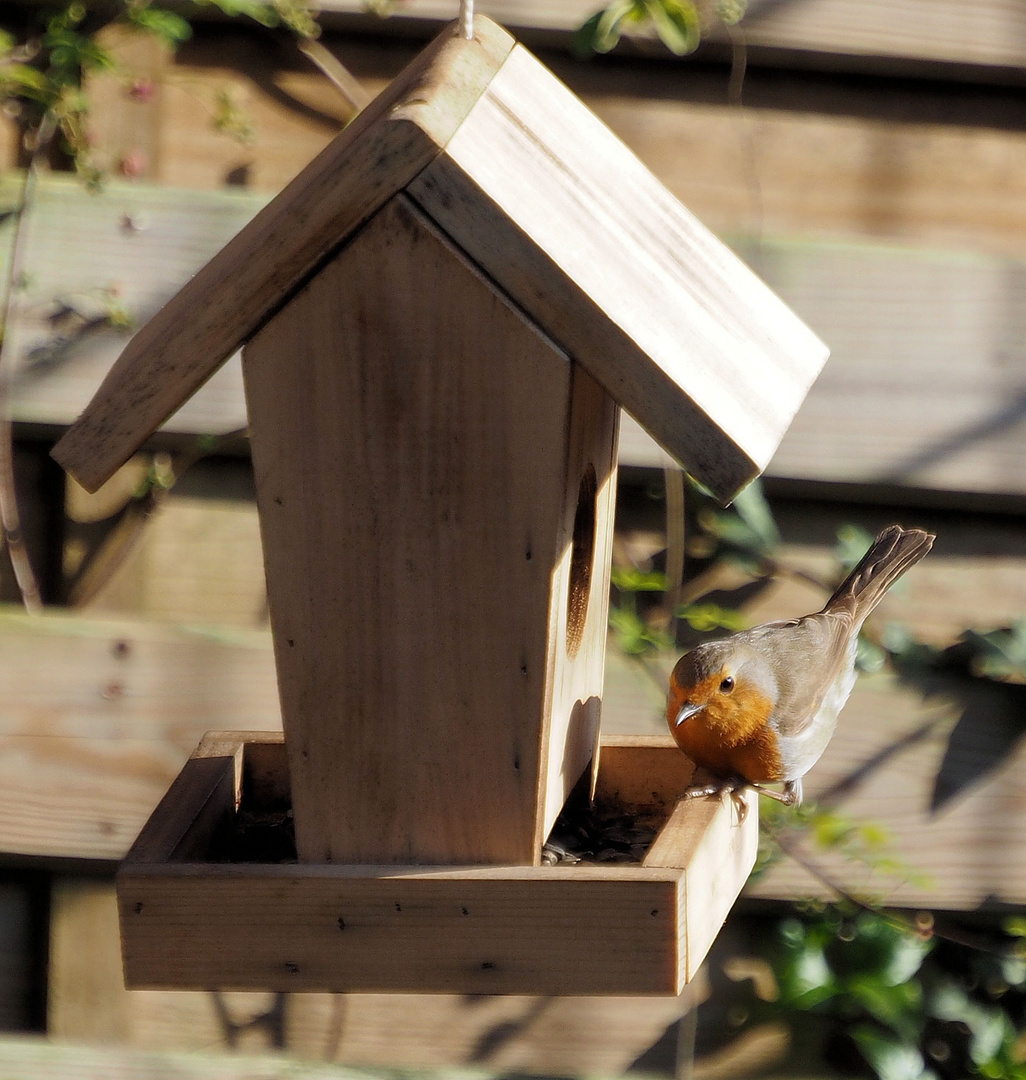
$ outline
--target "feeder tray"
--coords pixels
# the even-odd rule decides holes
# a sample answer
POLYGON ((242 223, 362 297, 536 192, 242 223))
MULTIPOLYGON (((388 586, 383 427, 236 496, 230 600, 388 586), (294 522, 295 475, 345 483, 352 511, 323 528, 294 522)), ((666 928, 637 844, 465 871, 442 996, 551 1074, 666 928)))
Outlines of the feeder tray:
POLYGON ((207 735, 152 816, 119 869, 117 881, 126 985, 133 988, 585 995, 678 993, 694 975, 755 862, 758 816, 753 794, 743 795, 749 811, 741 823, 738 805, 730 798, 677 801, 694 768, 667 737, 606 738, 602 746, 595 801, 654 819, 656 836, 640 862, 527 866, 354 866, 228 861, 240 818, 287 821, 289 801, 288 771, 282 736, 259 732, 226 732, 207 735))

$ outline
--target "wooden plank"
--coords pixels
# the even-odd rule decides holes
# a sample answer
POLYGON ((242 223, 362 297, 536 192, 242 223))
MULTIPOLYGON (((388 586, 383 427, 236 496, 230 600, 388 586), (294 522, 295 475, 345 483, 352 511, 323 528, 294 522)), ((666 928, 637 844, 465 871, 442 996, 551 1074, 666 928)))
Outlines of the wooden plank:
MULTIPOLYGON (((1026 893, 1026 849, 1020 827, 1024 794, 1022 733, 1017 715, 1022 689, 938 683, 928 698, 888 677, 862 677, 827 752, 807 779, 808 799, 825 801, 848 819, 882 825, 891 838, 883 853, 894 857, 908 872, 880 873, 843 854, 800 845, 799 852, 828 877, 849 889, 897 906, 967 911, 1005 904, 1019 904, 1026 893)), ((830 889, 794 861, 786 859, 754 884, 751 894, 763 897, 831 895, 830 889)))
POLYGON ((135 179, 155 179, 160 174, 162 143, 161 134, 164 91, 172 61, 172 50, 155 38, 139 35, 124 25, 107 25, 97 36, 98 44, 116 59, 116 74, 112 71, 91 72, 84 76, 83 88, 88 98, 90 117, 90 162, 105 172, 135 179))
MULTIPOLYGON (((40 1037, 6 1034, 0 1038, 0 1054, 11 1075, 28 1080, 56 1080, 73 1075, 79 1080, 159 1080, 170 1075, 183 1080, 278 1080, 284 1067, 297 1080, 373 1080, 374 1072, 337 1065, 306 1061, 289 1061, 285 1065, 278 1054, 261 1054, 251 1051, 240 1055, 211 1053, 203 1047, 188 1053, 164 1048, 157 1050, 127 1046, 93 1045, 85 1038, 75 1043, 63 1043, 40 1037)), ((396 1075, 389 1072, 386 1077, 390 1080, 396 1075)))
MULTIPOLYGON (((109 183, 100 194, 88 193, 76 178, 48 175, 40 184, 30 221, 26 287, 15 294, 8 341, 13 366, 12 413, 19 424, 66 426, 85 406, 128 339, 129 329, 111 324, 108 316, 122 310, 134 326, 147 321, 188 279, 250 220, 267 198, 240 191, 178 193, 143 184, 109 183)), ((169 432, 218 434, 246 427, 240 365, 236 358, 214 375, 201 392, 168 421, 169 432)), ((13 205, 21 178, 9 173, 0 178, 0 206, 13 205)), ((0 224, 0 260, 6 260, 14 216, 0 224)))
MULTIPOLYGON (((768 238, 752 256, 767 281, 832 347, 832 358, 811 390, 769 466, 769 475, 808 480, 1023 495, 1023 426, 1017 422, 1022 260, 983 254, 825 241, 796 243, 768 238), (908 405, 929 393, 930 409, 908 405)), ((97 303, 96 282, 120 288, 119 302, 142 318, 254 213, 262 199, 233 193, 176 195, 150 188, 113 185, 105 196, 90 196, 70 182, 53 179, 43 185, 32 234, 31 284, 12 323, 10 342, 18 368, 13 403, 16 418, 23 423, 68 424, 83 406, 124 342, 122 331, 96 329, 64 342, 49 317, 62 298, 97 303), (132 212, 149 221, 148 229, 127 235, 118 223, 132 212), (64 347, 68 350, 65 363, 33 362, 64 347), (78 237, 69 260, 69 232, 78 237)), ((244 427, 246 418, 239 363, 233 360, 168 423, 179 432, 216 433, 244 427)), ((622 422, 622 462, 659 467, 668 457, 630 416, 622 422)), ((174 582, 161 571, 172 559, 162 549, 139 574, 140 587, 151 591, 174 582)), ((190 618, 188 605, 214 593, 206 591, 168 599, 156 612, 178 620, 190 618)), ((185 518, 157 527, 163 537, 200 528, 185 518)), ((232 544, 256 542, 255 520, 246 538, 236 534, 232 544)), ((255 616, 260 595, 238 598, 255 616)), ((217 571, 227 581, 230 566, 217 571)))
POLYGON ((165 863, 172 858, 200 858, 209 847, 211 834, 232 822, 237 807, 238 777, 241 773, 241 744, 235 740, 221 740, 221 754, 211 754, 205 740, 180 772, 135 840, 126 857, 138 864, 165 863))
MULTIPOLYGON (((980 0, 968 10, 956 0, 813 0, 800 4, 750 0, 742 26, 749 49, 782 50, 788 57, 800 51, 803 61, 879 71, 884 60, 893 62, 887 70, 899 70, 893 61, 972 65, 996 70, 992 74, 1000 76, 1002 68, 1026 66, 1026 18, 1017 5, 1000 0, 980 0)), ((541 0, 479 0, 480 10, 503 24, 524 31, 571 34, 601 5, 592 0, 565 0, 557 6, 541 0)), ((446 0, 405 0, 398 21, 406 33, 420 20, 431 26, 451 16, 446 0)), ((357 0, 325 0, 321 11, 330 25, 333 16, 364 14, 366 10, 357 0)), ((710 38, 721 42, 726 35, 713 28, 710 38)), ((977 77, 994 77, 984 70, 977 77)))
POLYGON ((51 891, 50 904, 47 1021, 47 1034, 55 1040, 95 1039, 109 1045, 130 1041, 130 1001, 122 980, 118 918, 110 881, 102 878, 84 879, 55 878, 51 891))
POLYGON ((748 270, 716 241, 576 98, 525 49, 515 49, 443 153, 408 186, 411 196, 521 305, 675 456, 716 493, 727 498, 764 467, 826 357, 826 348, 748 270))
POLYGON ((647 724, 645 733, 637 734, 615 726, 615 720, 606 712, 603 718, 614 723, 603 732, 601 765, 597 779, 596 798, 629 805, 656 806, 670 814, 679 796, 691 782, 695 766, 682 754, 669 754, 665 751, 675 745, 668 732, 649 733, 647 724))
POLYGON ((605 654, 608 625, 609 579, 615 513, 619 406, 578 363, 571 368, 569 427, 566 457, 565 499, 559 533, 561 550, 551 578, 551 598, 549 614, 551 671, 547 675, 548 724, 542 754, 545 769, 538 810, 536 848, 538 852, 580 776, 591 766, 593 778, 598 771, 598 743, 605 654))
MULTIPOLYGON (((85 604, 74 604, 86 617, 103 616, 146 618, 175 625, 204 625, 252 631, 266 628, 267 614, 263 559, 255 501, 250 498, 216 497, 232 495, 226 474, 249 472, 249 461, 243 460, 229 464, 222 460, 215 465, 195 466, 148 518, 127 551, 114 542, 108 550, 109 559, 90 565, 98 587, 85 604), (190 488, 195 493, 200 481, 210 481, 217 495, 186 494, 190 488)), ((77 517, 82 501, 75 499, 76 506, 67 505, 68 520, 65 525, 65 573, 76 568, 74 560, 93 550, 103 526, 77 517)), ((126 500, 139 481, 125 492, 126 500)), ((71 601, 81 600, 75 589, 71 601)), ((143 476, 149 463, 143 462, 143 476)))
POLYGON ((201 736, 211 725, 281 728, 269 634, 259 632, 186 630, 137 621, 91 619, 52 613, 34 617, 10 611, 0 613, 0 672, 5 702, 0 714, 0 852, 35 856, 113 860, 121 858, 201 736))
MULTIPOLYGON (((0 1053, 11 1074, 22 1080, 61 1080, 72 1075, 78 1080, 161 1080, 172 1075, 178 1080, 278 1080, 285 1071, 291 1080, 450 1080, 454 1075, 469 1080, 491 1080, 510 1071, 470 1058, 455 1075, 451 1062, 425 1067, 418 1058, 398 1068, 361 1062, 348 1065, 321 1062, 313 1055, 299 1059, 246 1046, 241 1052, 215 1053, 200 1045, 189 1051, 163 1046, 156 1048, 92 1044, 86 1037, 69 1044, 35 1036, 6 1034, 0 1037, 0 1053)), ((543 1014, 542 1020, 549 1029, 562 1022, 560 1033, 565 1049, 551 1059, 570 1063, 562 1071, 573 1069, 579 1060, 591 1057, 582 1030, 602 1038, 605 1016, 617 1030, 624 1030, 636 1015, 647 1030, 656 1028, 645 1016, 666 1019, 660 1033, 673 1022, 669 1012, 675 1002, 640 1002, 634 999, 571 1002, 569 1008, 545 1000, 509 1002, 495 999, 509 1013, 508 1027, 529 1026, 534 1013, 543 1014), (627 1010, 627 1015, 617 1012, 618 1003, 627 1010)), ((597 1080, 621 1076, 620 1068, 589 1068, 589 1076, 597 1080)), ((491 1002, 476 1002, 480 1013, 494 1012, 491 1002)), ((513 1036, 513 1050, 522 1050, 523 1041, 513 1036)), ((554 1031, 550 1034, 554 1047, 558 1039, 554 1031)), ((638 1042, 639 1052, 649 1049, 638 1042)), ((351 1015, 347 1006, 347 1027, 351 1015)), ((624 1069, 631 1062, 623 1058, 624 1069)), ((455 1011, 448 999, 444 1003, 455 1011)))
POLYGON ((293 866, 276 875, 232 870, 231 874, 161 877, 123 870, 119 880, 127 978, 132 986, 229 987, 240 989, 458 992, 465 993, 676 993, 677 980, 671 964, 676 917, 676 883, 667 872, 631 879, 584 873, 571 882, 558 875, 547 881, 462 875, 414 878, 405 875, 351 880, 342 873, 316 877, 293 866))
MULTIPOLYGON (((788 245, 765 245, 757 257, 768 282, 831 343, 832 358, 810 391, 768 467, 768 475, 781 478, 866 485, 892 491, 903 487, 940 491, 1022 495, 1025 491, 1020 463, 1026 450, 1026 409, 1021 382, 1023 264, 975 255, 844 244, 788 245)), ((666 456, 634 422, 624 420, 622 460, 657 466, 666 456)))
MULTIPOLYGON (((58 878, 52 899, 49 1029, 54 1069, 62 1076, 82 1074, 59 1057, 60 1048, 103 1040, 109 1068, 102 1077, 117 1076, 122 1054, 143 1074, 144 1061, 132 1059, 129 1045, 162 1065, 155 1075, 187 1076, 186 1059, 157 1056, 157 1051, 204 1053, 203 1062, 212 1070, 254 1060, 247 1055, 262 1054, 260 1061, 276 1061, 279 1075, 283 1051, 293 1072, 304 1062, 337 1062, 360 1067, 362 1079, 372 1067, 415 1069, 442 1068, 504 1073, 515 1070, 552 1075, 623 1073, 695 1000, 694 990, 705 993, 700 980, 679 997, 577 997, 418 995, 394 993, 378 995, 295 994, 283 1001, 266 992, 128 991, 123 985, 118 917, 113 879, 58 878)), ((0 1056, 7 1063, 8 1042, 1 1041, 0 1056)), ((263 1075, 253 1068, 245 1076, 263 1075)))
POLYGON ((566 579, 582 462, 570 459, 569 426, 585 422, 573 454, 581 455, 589 437, 605 500, 587 623, 602 641, 606 566, 614 414, 599 394, 596 411, 571 419, 572 371, 568 361, 402 196, 383 210, 246 348, 244 360, 271 613, 302 858, 317 862, 534 862, 541 832, 559 810, 545 795, 549 754, 560 786, 574 783, 593 753, 597 725, 576 705, 600 693, 602 654, 592 646, 573 661, 558 639, 567 622, 566 579), (541 742, 554 708, 558 740, 541 742), (348 772, 367 779, 360 786, 339 782, 348 772))
POLYGON ((307 273, 438 153, 508 53, 513 40, 495 25, 483 19, 471 43, 445 32, 288 187, 272 208, 266 208, 140 331, 109 373, 86 414, 66 434, 54 456, 88 489, 95 489, 227 359, 285 299, 307 273))
MULTIPOLYGON (((138 987, 160 986, 282 990, 412 991, 482 993, 678 993, 697 966, 698 941, 688 942, 693 919, 703 942, 722 922, 755 860, 756 813, 740 821, 726 806, 685 802, 681 812, 696 819, 691 835, 704 837, 680 852, 679 868, 600 865, 423 867, 201 862, 149 861, 152 846, 143 837, 118 871, 118 894, 127 985, 138 987), (679 907, 689 893, 687 914, 679 907)), ((208 796, 219 789, 215 777, 194 785, 188 777, 193 766, 232 758, 195 756, 146 827, 152 836, 191 835, 190 851, 202 854, 221 824, 205 811, 208 796)), ((208 744, 209 752, 245 754, 243 734, 226 732, 208 744)), ((639 768, 621 755, 620 766, 636 774, 639 768)), ((662 754, 678 756, 672 747, 662 746, 662 754)))

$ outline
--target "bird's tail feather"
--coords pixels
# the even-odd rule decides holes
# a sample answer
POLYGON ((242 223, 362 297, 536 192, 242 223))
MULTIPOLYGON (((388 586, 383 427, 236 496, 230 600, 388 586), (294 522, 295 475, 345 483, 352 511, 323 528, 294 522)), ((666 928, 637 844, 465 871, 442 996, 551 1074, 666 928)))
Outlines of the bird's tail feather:
POLYGON ((846 609, 851 612, 856 625, 860 625, 875 607, 893 583, 908 569, 928 553, 935 539, 934 535, 920 529, 905 529, 898 525, 890 525, 881 532, 863 558, 837 589, 825 606, 824 611, 846 609))

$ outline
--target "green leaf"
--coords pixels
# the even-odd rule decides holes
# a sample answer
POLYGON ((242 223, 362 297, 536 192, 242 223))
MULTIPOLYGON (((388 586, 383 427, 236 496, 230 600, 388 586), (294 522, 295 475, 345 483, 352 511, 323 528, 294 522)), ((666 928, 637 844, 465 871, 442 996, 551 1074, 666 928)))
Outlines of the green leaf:
POLYGON ((645 9, 653 24, 660 39, 667 48, 676 55, 683 56, 694 52, 700 42, 701 32, 700 18, 696 6, 689 0, 645 0, 645 9))
POLYGON ((966 630, 960 638, 970 649, 972 657, 971 666, 976 675, 1008 681, 1026 682, 1026 620, 1018 620, 1009 627, 985 632, 966 630))
POLYGON ((886 983, 875 977, 865 976, 851 980, 847 985, 848 991, 874 1018, 905 1040, 916 1044, 921 1035, 925 1018, 921 985, 915 981, 904 982, 896 985, 886 983))
POLYGON ((887 653, 885 649, 864 637, 859 636, 857 644, 856 666, 861 671, 872 673, 878 672, 883 669, 887 661, 887 653))
POLYGON ((665 592, 669 586, 668 579, 664 573, 657 571, 646 571, 633 567, 613 567, 611 573, 611 584, 621 592, 665 592))
POLYGON ((270 28, 277 27, 280 23, 280 18, 273 4, 266 0, 198 0, 199 3, 214 7, 231 17, 243 16, 251 18, 259 24, 270 28))
POLYGON ((20 96, 45 104, 51 99, 51 87, 44 73, 29 65, 16 63, 0 66, 0 93, 13 96, 20 96))
POLYGON ((729 26, 736 25, 744 16, 747 10, 747 0, 717 0, 716 7, 716 14, 723 23, 729 26))
POLYGON ((593 15, 580 27, 574 38, 573 48, 577 55, 586 56, 595 53, 606 53, 613 49, 618 43, 622 35, 624 23, 634 11, 634 0, 614 0, 616 1, 593 15))
POLYGON ((136 28, 150 33, 170 46, 176 47, 191 37, 192 29, 188 21, 176 13, 162 9, 146 6, 144 7, 129 7, 126 14, 126 21, 136 28))
POLYGON ((828 951, 830 961, 839 978, 844 980, 874 978, 883 986, 897 986, 916 975, 933 946, 933 942, 894 924, 884 916, 870 911, 862 911, 851 925, 851 939, 833 942, 828 951))
POLYGON ((835 548, 835 557, 846 573, 853 569, 872 545, 874 538, 872 534, 860 526, 852 524, 844 524, 837 531, 837 544, 835 548))
POLYGON ((710 603, 700 603, 677 607, 675 613, 676 617, 684 619, 696 632, 704 633, 719 629, 724 629, 732 632, 744 629, 748 626, 748 619, 740 612, 710 603))
POLYGON ((647 625, 639 614, 623 608, 610 608, 609 624, 616 636, 616 642, 621 651, 629 655, 639 655, 649 652, 667 649, 673 644, 667 636, 647 625))
POLYGON ((981 1064, 989 1061, 997 1056, 1005 1045, 1013 1041, 1016 1033, 1008 1017, 1000 1007, 983 1005, 973 999, 960 987, 949 981, 934 988, 929 1001, 929 1013, 939 1019, 966 1025, 970 1031, 969 1054, 974 1063, 981 1064))
POLYGON ((856 828, 852 822, 839 815, 827 810, 821 812, 812 823, 811 834, 816 844, 820 847, 826 849, 840 846, 854 834, 856 828))
POLYGON ((927 1080, 935 1075, 925 1070, 922 1056, 917 1046, 892 1033, 867 1025, 860 1025, 852 1030, 851 1035, 862 1054, 881 1080, 927 1080))
POLYGON ((767 550, 780 544, 780 534, 760 482, 756 480, 746 486, 735 498, 732 504, 732 508, 767 550))

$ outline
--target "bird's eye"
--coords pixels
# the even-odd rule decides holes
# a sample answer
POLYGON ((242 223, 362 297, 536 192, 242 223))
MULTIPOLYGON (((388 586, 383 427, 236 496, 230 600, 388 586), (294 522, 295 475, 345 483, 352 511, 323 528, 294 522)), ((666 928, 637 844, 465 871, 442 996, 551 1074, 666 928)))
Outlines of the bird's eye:
POLYGON ((733 677, 727 675, 721 682, 719 688, 720 692, 729 694, 734 689, 735 681, 733 677))

